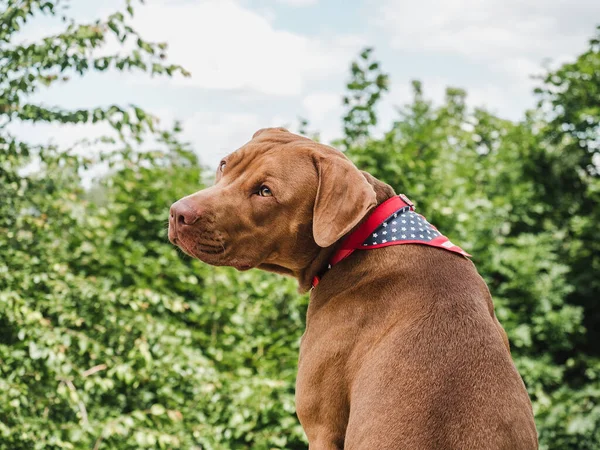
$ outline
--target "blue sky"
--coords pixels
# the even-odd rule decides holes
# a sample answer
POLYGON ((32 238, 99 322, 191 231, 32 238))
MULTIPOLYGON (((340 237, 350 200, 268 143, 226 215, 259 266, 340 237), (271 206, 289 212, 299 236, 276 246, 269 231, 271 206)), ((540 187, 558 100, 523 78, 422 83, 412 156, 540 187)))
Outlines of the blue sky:
MULTIPOLYGON (((222 156, 244 144, 256 129, 267 126, 285 126, 295 130, 300 116, 310 120, 312 130, 321 131, 323 141, 340 137, 342 107, 341 102, 350 61, 365 46, 375 46, 376 56, 391 79, 391 91, 380 106, 381 129, 385 129, 395 118, 395 106, 410 101, 410 79, 423 80, 426 95, 437 102, 442 100, 447 85, 467 89, 470 105, 485 107, 506 118, 520 119, 525 109, 534 105, 532 74, 539 72, 545 59, 555 64, 572 59, 584 50, 600 19, 600 0, 423 0, 410 2, 405 0, 146 0, 145 5, 138 6, 133 24, 148 40, 168 41, 170 61, 182 65, 193 73, 190 79, 152 79, 143 75, 106 74, 89 76, 36 94, 37 100, 67 107, 91 107, 99 105, 136 103, 167 121, 178 119, 184 123, 185 135, 205 163, 214 167, 222 156)), ((104 133, 106 128, 87 126, 67 127, 18 125, 13 130, 33 141, 51 140, 65 145, 82 138, 104 133)), ((115 0, 101 2, 72 0, 72 14, 82 22, 105 16, 123 4, 115 0)), ((60 31, 59 21, 35 20, 23 33, 24 38, 31 39, 60 31)))

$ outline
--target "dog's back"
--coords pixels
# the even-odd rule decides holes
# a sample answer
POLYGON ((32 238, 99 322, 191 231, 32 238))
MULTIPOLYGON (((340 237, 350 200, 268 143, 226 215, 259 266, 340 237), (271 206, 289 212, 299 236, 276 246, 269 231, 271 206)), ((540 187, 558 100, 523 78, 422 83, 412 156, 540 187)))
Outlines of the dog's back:
POLYGON ((537 438, 531 406, 525 387, 511 359, 505 334, 495 317, 488 289, 471 262, 465 258, 445 251, 420 245, 406 245, 361 252, 328 273, 312 296, 307 318, 308 324, 301 351, 298 404, 302 421, 312 421, 313 417, 302 417, 302 413, 314 414, 314 408, 304 408, 302 395, 305 383, 316 383, 315 379, 305 380, 301 373, 305 369, 330 383, 337 377, 321 377, 338 367, 343 386, 321 387, 333 397, 320 400, 335 407, 341 406, 336 397, 347 396, 347 416, 344 449, 485 449, 528 450, 537 448, 537 438), (313 351, 327 347, 327 352, 313 351))

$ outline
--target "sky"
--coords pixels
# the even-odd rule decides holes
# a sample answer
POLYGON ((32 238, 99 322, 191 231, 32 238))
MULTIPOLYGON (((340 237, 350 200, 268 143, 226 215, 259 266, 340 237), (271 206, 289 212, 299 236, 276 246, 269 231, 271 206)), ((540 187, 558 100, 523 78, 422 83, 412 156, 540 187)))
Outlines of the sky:
MULTIPOLYGON (((485 108, 507 119, 520 120, 526 109, 535 105, 533 75, 542 73, 545 64, 553 66, 573 59, 587 48, 587 43, 600 23, 600 1, 595 0, 266 0, 148 0, 136 7, 133 25, 147 40, 168 42, 169 62, 181 65, 191 72, 192 77, 152 78, 144 74, 92 74, 36 93, 33 101, 70 108, 86 108, 112 104, 137 104, 168 123, 176 119, 183 123, 185 139, 189 140, 203 163, 214 168, 222 157, 243 145, 257 129, 270 126, 283 126, 296 131, 300 117, 310 120, 310 130, 319 131, 324 143, 340 137, 343 111, 341 101, 349 74, 350 61, 366 46, 375 47, 374 54, 390 77, 390 91, 379 106, 379 131, 387 129, 397 117, 396 108, 411 100, 410 81, 416 79, 423 81, 425 96, 441 103, 447 86, 467 89, 469 105, 485 108)), ((106 126, 64 126, 19 124, 12 131, 32 142, 52 141, 60 145, 68 145, 80 139, 106 133, 106 126)), ((106 16, 123 5, 120 1, 71 0, 70 14, 82 23, 106 16)), ((59 32, 62 26, 59 21, 41 17, 23 29, 22 39, 28 40, 59 32)))

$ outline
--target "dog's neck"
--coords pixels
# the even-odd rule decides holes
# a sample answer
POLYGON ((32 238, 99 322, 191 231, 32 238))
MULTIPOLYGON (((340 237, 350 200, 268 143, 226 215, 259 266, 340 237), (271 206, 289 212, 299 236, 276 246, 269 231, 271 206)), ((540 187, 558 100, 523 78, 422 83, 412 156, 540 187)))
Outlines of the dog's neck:
POLYGON ((390 198, 396 195, 392 187, 378 180, 366 172, 360 171, 373 188, 376 194, 376 205, 370 210, 367 213, 359 223, 345 235, 339 239, 336 243, 329 247, 320 249, 317 253, 316 256, 307 267, 293 274, 298 280, 299 284, 299 292, 304 293, 311 289, 314 277, 320 275, 325 271, 328 264, 332 257, 339 248, 346 237, 360 227, 376 207, 390 198))

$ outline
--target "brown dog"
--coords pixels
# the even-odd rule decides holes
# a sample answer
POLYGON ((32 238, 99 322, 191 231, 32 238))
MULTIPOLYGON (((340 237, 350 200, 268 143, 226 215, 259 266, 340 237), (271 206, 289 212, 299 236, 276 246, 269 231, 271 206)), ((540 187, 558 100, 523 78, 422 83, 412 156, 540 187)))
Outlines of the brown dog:
POLYGON ((212 265, 229 265, 243 271, 254 267, 297 277, 301 292, 310 289, 316 276, 323 278, 312 292, 300 352, 296 394, 297 414, 305 430, 312 450, 355 449, 373 450, 398 449, 481 449, 528 450, 538 448, 531 404, 523 382, 511 359, 506 335, 495 316, 489 290, 469 259, 463 256, 427 245, 396 245, 355 252, 327 270, 331 257, 337 254, 344 237, 360 227, 378 205, 395 196, 391 187, 358 170, 341 152, 278 128, 258 130, 251 141, 222 161, 214 186, 179 200, 170 208, 169 239, 190 255, 212 265))

